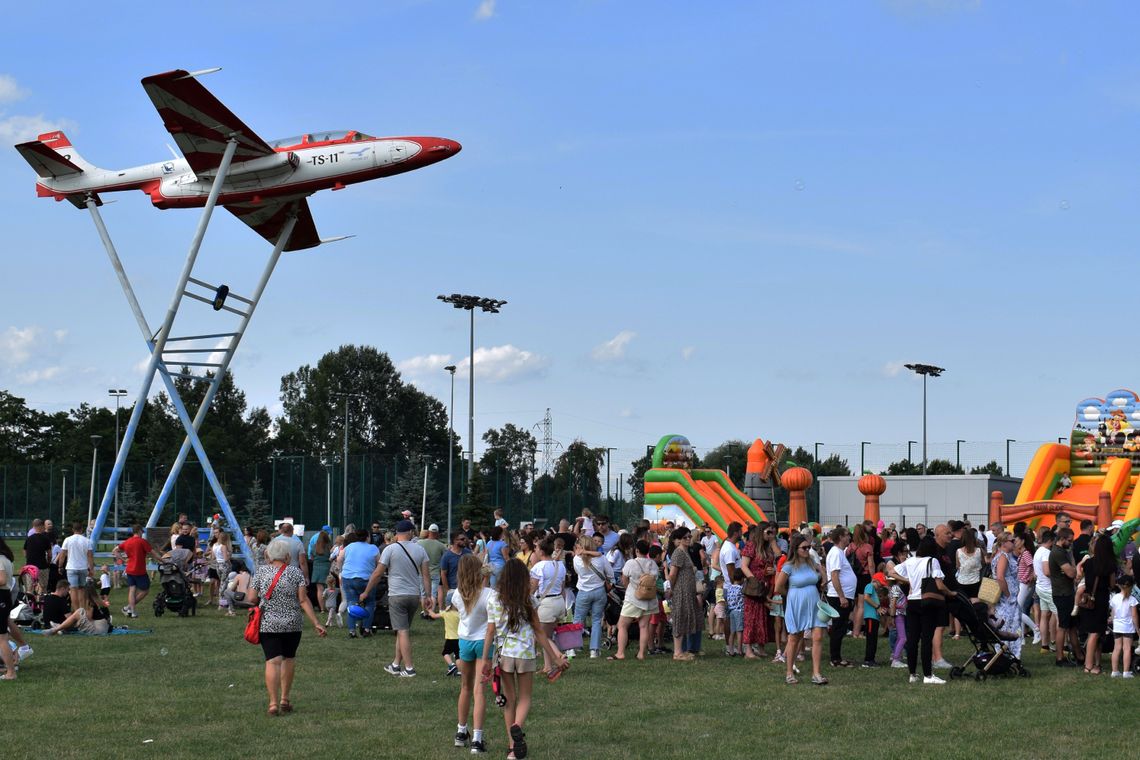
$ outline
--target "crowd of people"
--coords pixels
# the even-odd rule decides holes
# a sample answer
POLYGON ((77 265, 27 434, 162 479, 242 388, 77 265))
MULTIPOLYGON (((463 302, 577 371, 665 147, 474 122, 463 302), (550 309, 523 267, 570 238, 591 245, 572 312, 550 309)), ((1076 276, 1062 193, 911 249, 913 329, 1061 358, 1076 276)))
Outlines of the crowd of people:
MULTIPOLYGON (((585 510, 579 518, 542 531, 529 524, 512 531, 499 512, 489 529, 478 530, 466 519, 444 544, 434 523, 419 532, 407 511, 389 533, 378 523, 334 535, 327 525, 303 542, 286 521, 274 533, 247 531, 251 567, 234 556, 231 538, 218 524, 203 547, 184 514, 170 529, 169 545, 155 550, 138 526, 112 553, 129 589, 124 614, 134 618, 150 587, 147 560, 176 563, 195 584, 195 591, 227 613, 259 606, 269 715, 290 713, 294 665, 305 617, 321 637, 329 627, 342 627, 353 640, 391 629, 396 639, 393 658, 383 669, 397 678, 416 678, 410 631, 415 617, 442 620, 444 673, 460 679, 455 745, 485 752, 484 719, 488 681, 503 709, 509 757, 526 757, 525 721, 531 709, 533 678, 560 679, 576 655, 619 661, 665 654, 682 663, 706 655, 705 640, 723 642, 725 656, 773 661, 789 686, 800 682, 800 664, 810 662, 810 683, 823 686, 846 667, 907 669, 911 683, 945 684, 936 671, 951 668, 943 652, 944 640, 963 636, 962 626, 948 612, 958 592, 977 603, 995 587, 986 611, 1016 658, 1033 645, 1061 666, 1099 675, 1106 653, 1112 677, 1132 678, 1137 624, 1135 525, 1117 522, 1098 532, 1086 519, 1075 536, 1070 515, 1060 512, 1051 528, 994 525, 983 531, 964 521, 904 528, 866 521, 851 528, 730 523, 722 540, 708 529, 643 522, 620 531, 604 516, 585 510), (582 646, 559 645, 558 626, 574 621, 582 646)), ((61 543, 45 521, 35 520, 25 543, 25 564, 34 569, 52 603, 50 631, 104 632, 111 622, 105 595, 114 579, 103 571, 97 588, 93 551, 80 522, 61 543)), ((0 607, 12 605, 3 588, 15 589, 11 551, 0 541, 0 607)), ((15 676, 15 658, 3 641, 6 678, 15 676)), ((7 635, 31 653, 13 625, 7 635)))

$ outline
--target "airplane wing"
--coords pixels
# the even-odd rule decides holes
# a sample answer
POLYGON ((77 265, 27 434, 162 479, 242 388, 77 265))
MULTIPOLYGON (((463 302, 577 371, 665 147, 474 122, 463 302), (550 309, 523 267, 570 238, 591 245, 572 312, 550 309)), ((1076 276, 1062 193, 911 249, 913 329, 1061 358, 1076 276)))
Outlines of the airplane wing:
POLYGON ((290 241, 284 250, 289 251, 300 250, 318 246, 321 241, 307 202, 304 197, 289 199, 275 199, 254 204, 232 204, 225 206, 227 210, 272 244, 277 243, 290 211, 295 208, 298 216, 290 241))
POLYGON ((229 137, 234 134, 239 141, 233 161, 240 162, 274 154, 273 149, 213 95, 193 76, 184 70, 176 70, 143 78, 142 84, 190 166, 197 173, 207 172, 219 166, 229 137))

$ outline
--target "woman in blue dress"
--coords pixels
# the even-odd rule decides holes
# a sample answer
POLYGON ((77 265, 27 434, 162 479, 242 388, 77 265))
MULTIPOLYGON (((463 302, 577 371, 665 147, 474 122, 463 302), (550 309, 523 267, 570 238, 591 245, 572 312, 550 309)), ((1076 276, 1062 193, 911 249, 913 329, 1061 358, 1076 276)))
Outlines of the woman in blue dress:
POLYGON ((812 639, 812 683, 818 685, 828 684, 828 680, 820 672, 822 652, 822 636, 827 624, 817 621, 817 605, 820 600, 819 587, 824 581, 821 568, 810 554, 811 544, 801 533, 794 533, 790 542, 788 557, 777 576, 777 592, 785 598, 784 615, 788 639, 785 652, 787 684, 797 684, 795 662, 805 634, 810 630, 812 639))

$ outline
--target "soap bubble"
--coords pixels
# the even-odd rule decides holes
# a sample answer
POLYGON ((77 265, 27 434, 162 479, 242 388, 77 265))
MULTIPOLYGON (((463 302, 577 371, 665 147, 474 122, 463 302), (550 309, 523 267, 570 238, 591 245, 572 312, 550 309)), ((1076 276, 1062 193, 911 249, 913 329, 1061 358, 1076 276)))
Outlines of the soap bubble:
POLYGON ((169 652, 168 652, 167 648, 163 647, 162 649, 161 647, 160 652, 159 651, 160 656, 167 656, 169 652))
POLYGON ((1068 210, 1070 205, 1068 201, 1063 199, 1059 204, 1059 208, 1063 211, 1068 210))
POLYGON ((794 186, 795 190, 800 191, 804 190, 805 184, 802 179, 795 179, 794 186))

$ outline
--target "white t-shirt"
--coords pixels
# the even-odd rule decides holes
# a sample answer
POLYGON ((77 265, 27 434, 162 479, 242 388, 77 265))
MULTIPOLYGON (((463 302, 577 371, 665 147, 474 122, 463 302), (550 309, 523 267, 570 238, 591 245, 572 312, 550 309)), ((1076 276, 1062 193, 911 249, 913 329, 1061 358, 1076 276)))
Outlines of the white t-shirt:
POLYGON ((604 589, 604 583, 602 579, 613 580, 613 568, 605 557, 595 557, 590 559, 590 566, 588 567, 582 557, 576 555, 573 560, 573 564, 578 577, 577 591, 581 593, 604 589))
POLYGON ((565 563, 552 560, 538 561, 531 569, 530 576, 538 581, 536 593, 539 598, 550 596, 557 596, 562 594, 566 573, 565 563))
POLYGON ((982 557, 982 551, 977 547, 972 555, 963 548, 959 548, 957 552, 958 570, 956 574, 957 581, 962 584, 971 584, 978 583, 981 577, 982 557))
POLYGON ((718 545, 718 540, 715 534, 710 534, 699 541, 704 548, 707 561, 710 561, 718 545))
POLYGON ((917 601, 921 599, 922 592, 921 588, 922 580, 928 577, 938 578, 940 579, 945 577, 940 564, 936 558, 913 556, 895 566, 895 573, 909 580, 908 600, 917 601))
POLYGON ((1036 576, 1036 590, 1051 593, 1052 587, 1050 578, 1044 572, 1042 566, 1048 563, 1050 549, 1041 545, 1036 550, 1033 556, 1033 569, 1036 576))
POLYGON ((580 521, 581 531, 585 536, 593 537, 595 532, 592 519, 584 516, 579 518, 580 521))
POLYGON ((719 557, 719 569, 726 582, 731 581, 731 578, 727 570, 727 565, 732 564, 738 568, 741 566, 741 554, 735 544, 727 540, 721 545, 719 557))
POLYGON ((89 566, 87 553, 91 550, 92 545, 88 538, 80 534, 73 534, 63 541, 62 549, 68 552, 65 570, 80 571, 87 570, 89 566))
POLYGON ((839 571, 839 580, 844 597, 850 600, 854 598, 857 582, 857 577, 843 550, 836 545, 831 548, 826 557, 826 596, 837 596, 832 579, 832 571, 839 571))
POLYGON ((618 548, 615 548, 606 554, 606 560, 610 565, 614 576, 619 575, 626 560, 624 556, 618 548))
POLYGON ((100 587, 104 590, 109 590, 112 586, 110 574, 104 573, 100 575, 100 587))
POLYGON ((457 591, 452 598, 452 605, 459 613, 458 636, 460 640, 477 641, 482 641, 485 636, 488 621, 487 602, 493 590, 485 587, 481 591, 470 611, 466 610, 463 598, 457 591))
POLYGON ((1138 606, 1137 600, 1131 595, 1126 596, 1118 592, 1109 599, 1109 604, 1113 617, 1113 633, 1118 634, 1130 634, 1135 636, 1136 632, 1132 610, 1138 606))

